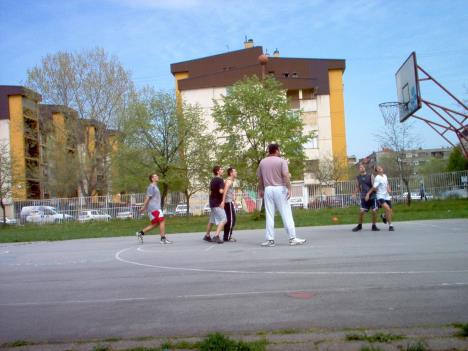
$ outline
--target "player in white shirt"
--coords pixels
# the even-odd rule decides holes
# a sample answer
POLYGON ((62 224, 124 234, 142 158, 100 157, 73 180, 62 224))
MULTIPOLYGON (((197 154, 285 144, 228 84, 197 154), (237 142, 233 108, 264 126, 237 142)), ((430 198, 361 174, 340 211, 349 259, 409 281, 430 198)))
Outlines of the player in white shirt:
POLYGON ((389 225, 389 231, 394 231, 394 227, 392 225, 392 217, 393 213, 390 194, 391 190, 388 184, 387 176, 384 173, 382 166, 376 166, 377 175, 375 176, 373 186, 368 192, 365 199, 368 201, 372 192, 376 191, 376 196, 378 204, 383 208, 385 212, 385 216, 386 220, 389 225))

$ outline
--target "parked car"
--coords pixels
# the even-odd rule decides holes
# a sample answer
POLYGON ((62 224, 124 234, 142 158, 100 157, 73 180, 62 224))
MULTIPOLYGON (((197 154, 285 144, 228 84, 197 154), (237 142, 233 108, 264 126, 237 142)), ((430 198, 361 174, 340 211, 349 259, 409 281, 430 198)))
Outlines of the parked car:
POLYGON ((22 208, 20 216, 24 220, 29 223, 36 223, 40 224, 49 223, 54 223, 72 220, 73 218, 71 215, 60 213, 56 211, 55 207, 49 206, 26 206, 22 208))
POLYGON ((133 217, 133 213, 130 211, 119 211, 121 212, 117 212, 116 217, 118 219, 132 219, 133 217))
POLYGON ((100 221, 107 221, 111 219, 112 218, 110 215, 100 212, 96 210, 84 210, 79 213, 78 217, 78 221, 82 222, 93 221, 93 220, 100 221))
POLYGON ((293 208, 303 208, 303 198, 301 197, 290 197, 289 202, 290 206, 293 208))
POLYGON ((454 190, 450 190, 443 192, 442 192, 440 197, 443 199, 456 198, 468 198, 468 190, 466 189, 452 189, 454 190))
POLYGON ((189 216, 193 215, 191 209, 187 215, 187 204, 185 203, 181 203, 179 204, 178 204, 175 210, 175 215, 178 216, 185 216, 189 215, 189 216))
POLYGON ((203 214, 210 215, 211 213, 211 209, 209 205, 209 203, 207 203, 204 207, 202 211, 203 211, 203 214))

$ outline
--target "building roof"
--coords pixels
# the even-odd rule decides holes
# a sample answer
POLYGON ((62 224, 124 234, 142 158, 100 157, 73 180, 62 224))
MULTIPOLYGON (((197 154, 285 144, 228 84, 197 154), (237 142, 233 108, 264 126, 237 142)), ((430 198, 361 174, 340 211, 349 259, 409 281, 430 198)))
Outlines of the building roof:
POLYGON ((9 104, 9 96, 22 96, 27 97, 32 100, 39 102, 42 100, 42 96, 34 91, 23 86, 12 86, 0 85, 0 119, 10 119, 9 104))
MULTIPOLYGON (((177 63, 171 64, 171 74, 188 73, 188 78, 179 80, 178 87, 180 91, 206 88, 230 86, 244 77, 253 75, 262 76, 262 67, 257 59, 264 53, 261 45, 250 48, 244 49, 177 63)), ((282 84, 284 88, 289 90, 306 89, 315 89, 317 95, 329 95, 329 85, 328 70, 337 69, 345 70, 345 60, 339 59, 288 58, 280 57, 268 57, 268 61, 265 67, 265 74, 273 74, 282 84)))

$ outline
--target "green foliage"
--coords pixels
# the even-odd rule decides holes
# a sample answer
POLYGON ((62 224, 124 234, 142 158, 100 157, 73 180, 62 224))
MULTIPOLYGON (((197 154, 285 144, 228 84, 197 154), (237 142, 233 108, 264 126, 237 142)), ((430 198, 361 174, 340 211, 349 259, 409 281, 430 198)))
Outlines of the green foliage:
POLYGON ((420 166, 419 166, 418 170, 418 174, 429 175, 429 174, 442 173, 446 171, 447 169, 448 164, 448 160, 444 159, 435 158, 431 158, 426 162, 420 166))
POLYGON ((227 96, 223 96, 222 102, 214 101, 213 117, 218 126, 218 133, 225 137, 225 143, 218 148, 218 159, 222 160, 223 164, 234 165, 238 171, 240 181, 244 184, 252 185, 256 184, 256 172, 259 162, 264 158, 268 144, 275 142, 280 145, 282 153, 290 162, 289 168, 293 178, 297 177, 302 178, 305 157, 302 146, 314 136, 310 133, 304 134, 301 111, 292 111, 286 95, 279 82, 272 77, 267 77, 263 81, 255 76, 245 78, 234 85, 227 96))
POLYGON ((266 348, 267 342, 265 339, 261 340, 248 342, 242 341, 237 341, 233 340, 226 336, 220 333, 213 333, 215 334, 210 334, 203 340, 199 344, 199 350, 202 351, 264 351, 266 348))
POLYGON ((364 333, 362 334, 347 334, 346 336, 346 340, 351 341, 361 341, 376 342, 387 343, 391 342, 395 340, 400 340, 404 338, 404 336, 391 334, 389 333, 377 333, 372 335, 368 335, 364 333))
POLYGON ((156 172, 160 177, 159 184, 163 200, 169 189, 173 191, 181 191, 190 196, 208 185, 213 156, 209 153, 214 142, 212 137, 207 133, 202 120, 202 112, 199 107, 187 105, 179 106, 174 94, 155 90, 150 88, 145 88, 135 96, 126 113, 121 120, 122 132, 118 151, 115 156, 115 161, 118 170, 113 183, 120 191, 131 192, 141 192, 145 189, 148 182, 147 177, 151 172, 156 172))
POLYGON ((466 337, 468 337, 468 323, 454 323, 453 326, 460 329, 459 333, 457 333, 457 336, 466 337))
POLYGON ((464 157, 461 151, 460 147, 454 147, 450 155, 448 160, 447 171, 459 171, 468 170, 468 160, 464 158, 464 157))
POLYGON ((11 348, 15 347, 18 347, 30 345, 33 345, 33 343, 27 341, 21 340, 16 340, 16 341, 5 343, 0 346, 5 347, 11 348))
POLYGON ((369 346, 365 346, 360 349, 360 351, 384 351, 381 348, 370 345, 369 346))
POLYGON ((92 350, 93 351, 109 351, 111 350, 109 346, 107 345, 103 345, 99 344, 95 346, 94 346, 92 350))
POLYGON ((411 343, 407 345, 405 351, 426 351, 427 349, 427 345, 422 341, 416 341, 418 342, 411 343))

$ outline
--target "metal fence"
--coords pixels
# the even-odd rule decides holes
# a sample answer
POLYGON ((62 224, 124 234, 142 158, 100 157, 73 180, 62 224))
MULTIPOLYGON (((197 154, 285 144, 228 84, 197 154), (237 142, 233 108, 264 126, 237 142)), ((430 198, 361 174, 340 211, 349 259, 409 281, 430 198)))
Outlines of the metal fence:
MULTIPOLYGON (((145 194, 112 195, 74 198, 60 198, 37 200, 14 201, 12 206, 17 225, 28 222, 39 223, 60 223, 66 221, 73 221, 86 222, 92 220, 103 220, 140 218, 145 215, 140 213, 145 194)), ((290 202, 293 208, 315 209, 331 207, 344 207, 358 205, 359 200, 352 196, 356 187, 356 180, 336 182, 332 185, 306 184, 296 181, 292 186, 292 192, 290 202)), ((410 195, 413 201, 421 200, 420 190, 423 184, 425 192, 425 200, 453 198, 468 198, 468 171, 445 173, 411 177, 409 181, 410 195)), ((174 192, 168 194, 165 202, 164 209, 166 216, 207 215, 210 211, 208 204, 208 194, 201 192, 193 195, 189 200, 188 207, 185 197, 182 193, 174 192)), ((250 213, 257 209, 257 192, 253 189, 244 189, 236 188, 236 211, 250 213)), ((408 195, 405 185, 400 178, 390 178, 389 183, 392 190, 393 202, 405 202, 408 195)))

